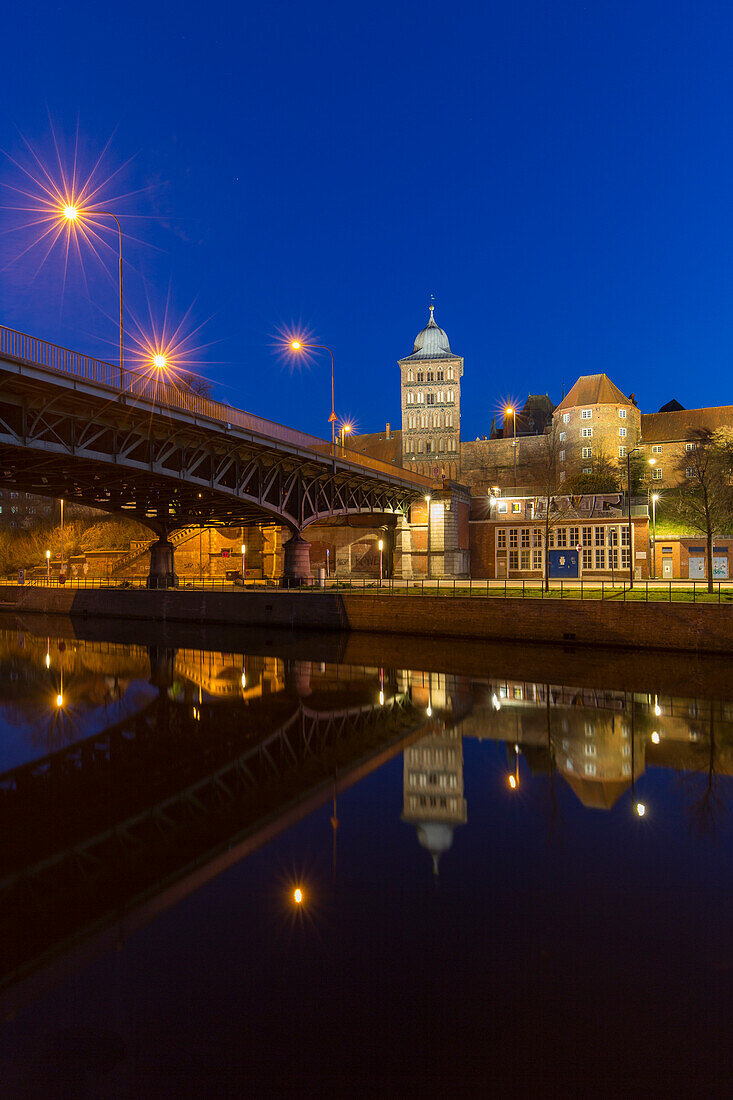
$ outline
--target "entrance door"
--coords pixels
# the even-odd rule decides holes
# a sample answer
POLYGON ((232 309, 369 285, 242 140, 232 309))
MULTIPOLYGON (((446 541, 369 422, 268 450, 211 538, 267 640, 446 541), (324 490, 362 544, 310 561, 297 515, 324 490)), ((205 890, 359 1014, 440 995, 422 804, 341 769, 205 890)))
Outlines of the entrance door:
POLYGON ((705 561, 704 556, 689 556, 689 579, 704 579, 705 575, 705 561))
POLYGON ((715 579, 728 579, 728 558, 726 554, 725 556, 713 556, 713 575, 715 579))
POLYGON ((673 563, 672 558, 663 558, 662 563, 662 568, 663 578, 672 580, 673 576, 673 563))

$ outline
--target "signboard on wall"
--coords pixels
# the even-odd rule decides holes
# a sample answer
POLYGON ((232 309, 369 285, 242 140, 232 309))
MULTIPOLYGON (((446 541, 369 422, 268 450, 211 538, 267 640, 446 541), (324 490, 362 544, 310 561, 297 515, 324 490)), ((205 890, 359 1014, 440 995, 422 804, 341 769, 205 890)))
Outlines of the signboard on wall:
POLYGON ((579 574, 579 555, 577 550, 571 549, 549 549, 548 556, 549 577, 560 579, 577 578, 579 574))

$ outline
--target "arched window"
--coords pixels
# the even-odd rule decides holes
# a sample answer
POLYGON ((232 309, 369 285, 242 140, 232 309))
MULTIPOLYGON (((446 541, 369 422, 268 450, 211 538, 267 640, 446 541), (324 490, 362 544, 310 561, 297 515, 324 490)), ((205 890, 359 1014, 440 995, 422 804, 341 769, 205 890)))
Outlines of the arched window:
POLYGON ((407 374, 407 381, 411 382, 414 380, 414 376, 413 369, 409 367, 407 374))
POLYGON ((453 380, 454 378, 454 370, 453 366, 449 366, 448 369, 447 375, 449 380, 453 380))

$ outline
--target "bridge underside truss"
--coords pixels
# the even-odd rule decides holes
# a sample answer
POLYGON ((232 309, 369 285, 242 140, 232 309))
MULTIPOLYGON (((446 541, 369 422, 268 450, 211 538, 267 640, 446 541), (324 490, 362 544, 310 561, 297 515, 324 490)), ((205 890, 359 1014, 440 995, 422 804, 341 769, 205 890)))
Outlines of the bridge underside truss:
POLYGON ((161 534, 186 525, 218 525, 275 522, 297 532, 315 521, 356 514, 401 515, 424 491, 408 482, 398 467, 394 478, 315 451, 241 431, 200 423, 140 400, 94 392, 94 387, 5 373, 0 363, 0 488, 11 488, 132 516, 161 534))

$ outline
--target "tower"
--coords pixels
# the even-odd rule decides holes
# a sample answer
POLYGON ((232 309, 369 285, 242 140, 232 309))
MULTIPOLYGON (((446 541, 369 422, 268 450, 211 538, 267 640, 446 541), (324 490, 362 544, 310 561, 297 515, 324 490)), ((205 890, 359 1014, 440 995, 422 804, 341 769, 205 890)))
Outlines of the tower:
POLYGON ((447 335, 434 321, 434 305, 431 303, 428 324, 415 338, 413 352, 398 362, 401 372, 402 441, 402 464, 420 473, 451 478, 457 477, 460 469, 460 388, 463 371, 463 358, 452 353, 447 335))

